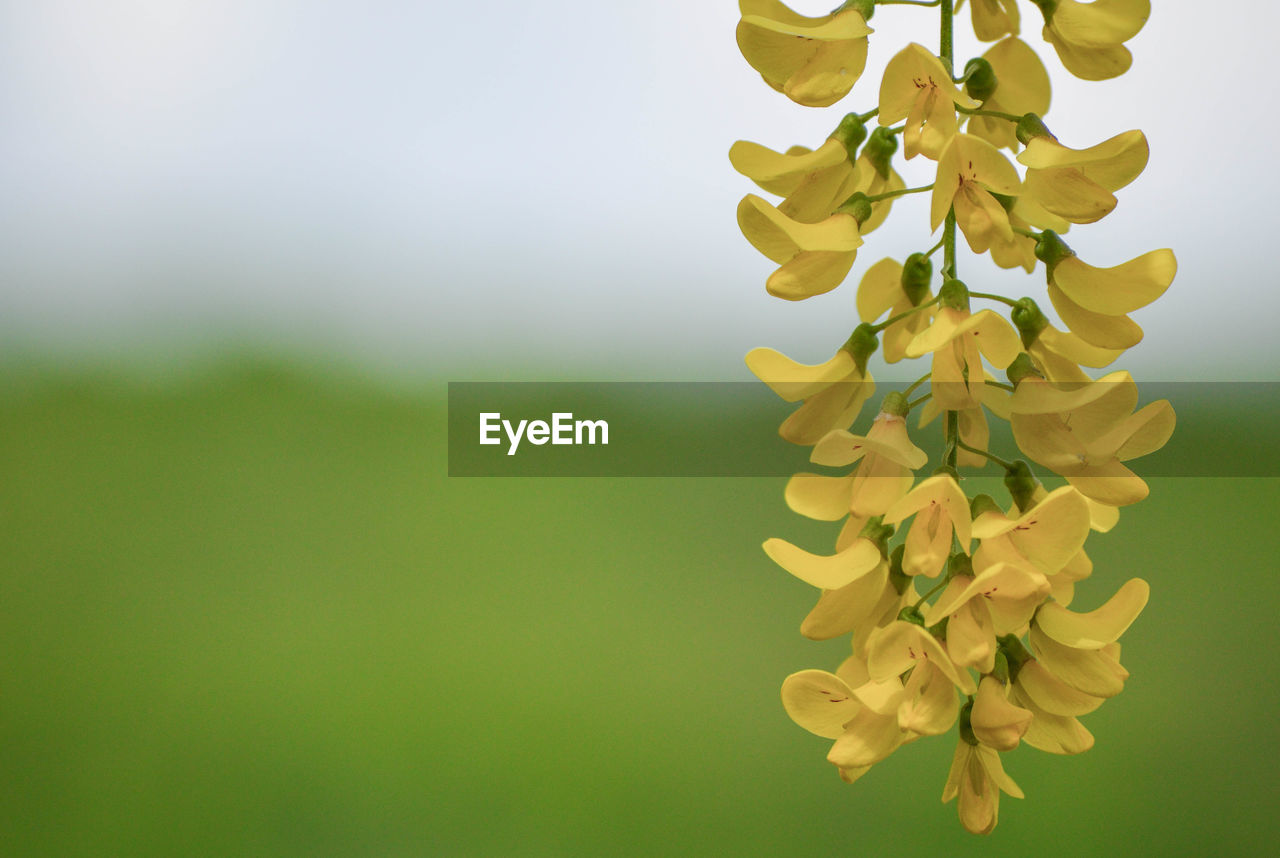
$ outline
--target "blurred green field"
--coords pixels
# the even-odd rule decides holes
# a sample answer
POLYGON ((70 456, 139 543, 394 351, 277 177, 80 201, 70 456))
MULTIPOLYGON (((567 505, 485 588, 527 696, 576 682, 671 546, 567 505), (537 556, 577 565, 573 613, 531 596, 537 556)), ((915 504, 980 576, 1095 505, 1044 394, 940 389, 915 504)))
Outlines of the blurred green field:
POLYGON ((1162 478, 1111 534, 1090 537, 1095 577, 1079 587, 1078 607, 1093 608, 1133 574, 1152 582, 1151 605, 1125 638, 1125 663, 1133 675, 1124 694, 1085 719, 1098 745, 1083 756, 1062 759, 1022 747, 1005 758, 1028 799, 1002 801, 1000 826, 989 839, 970 837, 939 798, 953 748, 950 738, 917 741, 849 787, 824 760, 828 743, 791 725, 777 699, 782 677, 803 667, 835 668, 845 646, 807 642, 796 633, 813 593, 765 559, 758 543, 779 535, 820 550, 835 533, 785 510, 781 479, 447 479, 443 383, 413 392, 251 361, 180 381, 143 386, 108 373, 46 372, 11 378, 0 392, 0 838, 5 856, 1026 855, 1264 855, 1280 836, 1271 766, 1278 753, 1276 514, 1280 479, 1162 478))

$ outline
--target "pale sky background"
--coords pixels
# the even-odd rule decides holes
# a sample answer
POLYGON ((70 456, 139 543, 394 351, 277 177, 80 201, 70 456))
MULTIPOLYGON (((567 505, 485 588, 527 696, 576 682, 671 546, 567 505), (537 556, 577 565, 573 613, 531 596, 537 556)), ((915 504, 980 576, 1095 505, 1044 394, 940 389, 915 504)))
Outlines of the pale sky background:
MULTIPOLYGON (((826 359, 853 326, 856 279, 876 259, 929 247, 926 195, 901 201, 887 225, 870 236, 845 287, 798 305, 768 297, 762 285, 772 266, 737 233, 734 206, 755 186, 729 168, 727 149, 739 137, 773 146, 818 145, 845 112, 875 107, 879 70, 910 39, 937 49, 937 10, 895 5, 877 10, 867 72, 849 97, 825 111, 799 107, 763 85, 734 45, 737 4, 723 0, 439 3, 230 0, 43 0, 0 3, 0 182, 0 333, 12 348, 92 356, 141 346, 181 354, 228 335, 448 378, 540 377, 545 370, 585 378, 745 379, 740 356, 754 345, 773 345, 807 361, 826 359)), ((1230 13, 1182 0, 1156 0, 1150 23, 1129 45, 1137 59, 1131 72, 1113 81, 1086 84, 1068 76, 1039 34, 1039 11, 1022 1, 1023 37, 1042 55, 1056 87, 1047 122, 1064 143, 1081 148, 1136 126, 1151 140, 1151 163, 1104 222, 1074 229, 1067 239, 1087 262, 1109 266, 1163 245, 1176 249, 1180 275, 1161 302, 1136 314, 1148 338, 1118 364, 1153 378, 1262 378, 1280 378, 1280 356, 1272 332, 1280 307, 1274 264, 1277 126, 1271 57, 1280 17, 1275 3, 1232 4, 1230 13)), ((1043 275, 1003 274, 965 250, 959 268, 971 288, 1043 296, 1043 275)), ((911 184, 926 184, 933 175, 920 157, 905 172, 911 184)), ((830 4, 796 0, 797 12, 823 14, 830 4)), ((956 65, 985 49, 962 39, 956 65)))

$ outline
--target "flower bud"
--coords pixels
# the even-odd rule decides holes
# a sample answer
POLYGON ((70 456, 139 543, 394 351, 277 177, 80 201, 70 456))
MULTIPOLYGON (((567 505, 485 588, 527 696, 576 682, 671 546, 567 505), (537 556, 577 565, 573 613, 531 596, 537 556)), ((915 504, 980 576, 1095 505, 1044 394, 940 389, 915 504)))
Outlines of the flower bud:
POLYGON ((956 279, 948 279, 941 287, 939 291, 939 306, 965 311, 969 310, 969 293, 965 283, 956 279))
POLYGON ((976 746, 980 743, 973 732, 971 720, 974 701, 971 697, 961 708, 959 714, 959 733, 962 740, 966 743, 972 746, 976 746))
POLYGON ((1006 473, 1003 481, 1019 510, 1025 513, 1031 508, 1033 498, 1038 482, 1031 473, 1028 464, 1023 460, 1017 460, 1006 473))
POLYGON ((830 136, 840 142, 844 147, 851 162, 856 160, 858 147, 867 139, 868 133, 865 124, 856 113, 848 113, 841 121, 835 130, 830 136))
POLYGON ((908 256, 903 266, 901 278, 901 285, 903 292, 914 306, 918 306, 929 288, 934 270, 930 258, 924 254, 916 252, 908 256))
POLYGON ((879 344, 872 325, 864 323, 856 327, 842 348, 851 355, 860 374, 865 378, 867 361, 876 350, 879 344))
POLYGON ((1018 122, 1015 129, 1015 134, 1019 142, 1026 146, 1034 137, 1046 136, 1055 139, 1041 118, 1036 113, 1027 113, 1018 122))
POLYGON ((1048 320, 1035 302, 1031 298, 1025 297, 1017 301, 1011 312, 1011 318, 1019 332, 1024 349, 1030 349, 1041 333, 1049 324, 1048 320))
POLYGON ((878 127, 871 132, 863 151, 864 155, 882 179, 888 179, 891 174, 891 160, 898 148, 897 137, 886 128, 878 127))
POLYGON ((998 81, 990 62, 984 58, 978 57, 969 60, 964 67, 964 75, 966 79, 965 90, 968 95, 977 101, 984 102, 993 94, 997 87, 998 81))

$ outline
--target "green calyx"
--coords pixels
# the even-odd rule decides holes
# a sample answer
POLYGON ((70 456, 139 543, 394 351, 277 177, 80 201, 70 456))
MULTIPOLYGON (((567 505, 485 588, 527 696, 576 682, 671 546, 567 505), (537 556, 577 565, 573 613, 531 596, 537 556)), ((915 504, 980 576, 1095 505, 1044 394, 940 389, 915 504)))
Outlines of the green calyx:
POLYGON ((1004 208, 1007 213, 1011 213, 1017 201, 1017 197, 1015 196, 1001 194, 989 191, 992 197, 1004 208))
POLYGON ((990 675, 994 677, 1004 685, 1008 684, 1010 680, 1010 666, 1007 658, 1002 651, 997 650, 994 659, 994 665, 990 675))
POLYGON ((868 323, 862 323, 856 327, 842 348, 852 356, 861 375, 865 378, 868 358, 878 349, 878 339, 872 325, 868 323))
POLYGON ((1011 312, 1011 319, 1018 330, 1024 348, 1029 349, 1036 341, 1041 333, 1049 324, 1048 320, 1035 302, 1030 297, 1024 297, 1017 301, 1011 312))
POLYGON ((841 121, 830 137, 839 141, 844 147, 851 162, 857 159, 857 149, 868 138, 868 132, 864 123, 857 113, 848 113, 841 121))
POLYGON ((998 85, 998 81, 990 62, 983 58, 979 57, 968 60, 964 68, 965 90, 968 95, 979 102, 985 102, 995 91, 998 85))
POLYGON ((1046 265, 1047 276, 1050 282, 1052 281, 1053 271, 1061 261, 1075 255, 1074 251, 1065 243, 1057 233, 1051 230, 1045 230, 1037 241, 1034 252, 1036 257, 1046 265))
POLYGON ((1020 119, 1015 128, 1015 135, 1019 142, 1026 146, 1033 138, 1043 136, 1056 139, 1038 114, 1032 113, 1027 113, 1020 119))
POLYGON ((863 154, 882 178, 888 179, 891 172, 891 161, 899 146, 896 136, 884 127, 877 127, 871 132, 863 150, 863 154))
POLYGON ((848 0, 836 10, 836 13, 851 10, 859 12, 862 16, 864 20, 870 20, 874 13, 875 5, 875 0, 848 0))
POLYGON ((946 616, 932 626, 927 627, 927 631, 936 639, 943 642, 946 642, 947 631, 950 617, 946 616))
POLYGON ((947 568, 947 576, 948 580, 956 577, 963 576, 973 577, 974 573, 971 558, 962 552, 957 552, 949 557, 947 568))
POLYGON ((864 192, 856 192, 847 199, 836 209, 835 213, 852 215, 860 226, 871 217, 872 211, 871 201, 864 192))
POLYGON ((1060 0, 1031 0, 1031 2, 1039 8, 1043 16, 1046 25, 1050 24, 1054 13, 1059 4, 1060 0))
POLYGON ((896 529, 892 525, 883 524, 881 515, 869 519, 860 532, 858 538, 864 538, 876 544, 883 556, 887 556, 888 552, 887 543, 896 529))
POLYGON ((981 515, 987 512, 994 512, 1001 513, 1002 511, 994 499, 990 495, 984 494, 979 494, 971 500, 970 508, 971 518, 976 519, 981 515))
POLYGON ((906 606, 898 614, 897 619, 911 623, 923 627, 924 625, 922 613, 916 608, 912 606, 906 606))
POLYGON ((948 308, 967 311, 969 307, 969 291, 964 283, 956 279, 947 279, 939 290, 939 305, 948 308))
POLYGON ((905 417, 909 410, 907 396, 901 392, 894 391, 887 394, 881 404, 881 412, 890 414, 901 417, 905 417))
POLYGON ((960 478, 957 469, 949 465, 944 464, 936 468, 932 473, 933 476, 944 475, 949 477, 958 484, 960 478))
POLYGON ((963 741, 972 746, 978 746, 979 742, 973 730, 971 722, 974 701, 971 696, 960 710, 958 719, 959 723, 959 731, 960 737, 963 741))
POLYGON ((1006 370, 1006 376, 1015 388, 1022 379, 1031 376, 1039 378, 1043 377, 1033 364, 1031 358, 1026 352, 1021 352, 1014 360, 1006 370))
POLYGON ((1017 636, 1013 634, 1009 634, 997 638, 998 652, 998 657, 1002 655, 1006 662, 1009 681, 1016 681, 1018 674, 1025 663, 1033 657, 1017 636))
POLYGON ((895 591, 900 595, 905 594, 912 581, 911 577, 904 572, 902 564, 905 551, 905 544, 900 544, 894 548, 889 558, 889 580, 895 591))
POLYGON ((1032 498, 1039 484, 1037 479, 1032 474, 1028 464, 1023 460, 1017 460, 1006 472, 1003 482, 1018 509, 1025 514, 1033 504, 1032 498))
POLYGON ((927 255, 917 252, 908 256, 904 264, 901 279, 901 288, 913 306, 918 306, 927 294, 933 273, 933 266, 931 260, 927 255))

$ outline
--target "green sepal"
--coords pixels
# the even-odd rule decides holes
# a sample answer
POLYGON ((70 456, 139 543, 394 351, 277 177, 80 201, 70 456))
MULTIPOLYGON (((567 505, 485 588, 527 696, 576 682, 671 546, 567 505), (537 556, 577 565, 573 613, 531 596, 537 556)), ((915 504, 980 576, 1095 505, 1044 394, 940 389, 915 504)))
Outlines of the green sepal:
POLYGON ((1019 333, 1024 348, 1029 349, 1036 341, 1043 330, 1049 326, 1049 321, 1033 300, 1027 296, 1017 301, 1011 312, 1011 318, 1019 333))
POLYGON ((1018 509, 1025 514, 1032 506, 1032 498, 1039 483, 1031 472, 1028 464, 1023 460, 1018 460, 1013 463, 1013 467, 1007 470, 1003 482, 1018 509))
POLYGON ((862 323, 856 327, 842 348, 851 355, 860 374, 865 378, 868 358, 878 349, 878 338, 872 325, 868 323, 862 323))
POLYGON ((871 133, 863 150, 863 154, 879 175, 884 179, 888 179, 891 173, 891 161, 898 148, 898 141, 895 134, 890 133, 886 127, 877 127, 871 133))
POLYGON ((1024 145, 1028 145, 1033 138, 1037 137, 1046 136, 1054 140, 1058 139, 1050 131, 1039 115, 1032 113, 1027 113, 1022 116, 1015 127, 1015 135, 1018 141, 1024 145))
POLYGON ((971 519, 976 519, 984 513, 993 511, 995 512, 1004 513, 996 502, 990 495, 984 493, 976 496, 971 500, 970 507, 971 519))
POLYGON ((852 215, 860 226, 871 217, 872 211, 871 202, 865 193, 859 191, 850 196, 836 209, 834 213, 852 215))
POLYGON ((1008 660, 1003 651, 997 649, 994 659, 994 665, 990 675, 996 678, 1003 685, 1007 685, 1010 680, 1010 666, 1008 660))
POLYGON ((974 701, 973 697, 969 697, 964 705, 963 704, 959 712, 959 733, 961 740, 970 745, 975 746, 979 745, 979 741, 974 733, 971 722, 974 701))
POLYGON ((851 162, 856 160, 858 147, 868 138, 868 131, 864 123, 857 113, 849 113, 842 119, 830 138, 838 140, 844 147, 851 162))
POLYGON ((973 577, 974 573, 971 558, 962 552, 958 552, 949 557, 946 576, 948 580, 961 576, 973 577))
POLYGON ((927 627, 927 631, 936 639, 942 642, 946 641, 948 627, 950 616, 946 616, 932 626, 927 627))
POLYGON ((924 627, 923 616, 919 609, 913 606, 906 606, 900 610, 896 619, 924 627))
POLYGON ((949 477, 959 485, 960 477, 957 469, 949 465, 943 464, 938 467, 932 472, 932 476, 944 475, 949 477))
POLYGON ((1057 233, 1051 230, 1044 230, 1037 241, 1034 252, 1036 257, 1046 265, 1047 279, 1052 283, 1053 271, 1062 260, 1076 255, 1057 233))
POLYGON ((965 90, 968 95, 979 102, 984 102, 996 91, 998 84, 998 80, 990 63, 985 58, 977 57, 969 60, 964 67, 965 90))
POLYGON ((848 0, 833 12, 833 14, 849 10, 857 11, 862 15, 863 19, 869 21, 874 14, 875 4, 875 0, 848 0))
POLYGON ((1021 352, 1006 369, 1006 376, 1015 388, 1022 379, 1029 376, 1034 376, 1038 378, 1043 378, 1042 374, 1037 370, 1030 357, 1026 352, 1021 352))
POLYGON ((913 306, 918 306, 928 291, 933 276, 933 266, 931 260, 926 254, 916 252, 909 255, 904 263, 900 282, 902 290, 913 306))
POLYGON ((912 578, 903 571, 903 559, 905 551, 905 544, 900 544, 894 548, 889 557, 889 580, 894 589, 900 596, 905 593, 911 584, 912 578))
POLYGON ((903 392, 893 391, 885 395, 880 408, 881 412, 890 414, 900 417, 905 417, 909 410, 907 397, 903 392))
POLYGON ((968 311, 970 306, 968 289, 962 281, 955 279, 947 279, 939 289, 939 305, 948 308, 968 311))
POLYGON ((1010 683, 1016 681, 1018 674, 1025 663, 1033 657, 1017 636, 1013 634, 1009 634, 997 638, 998 652, 1005 656, 1010 683))
POLYGON ((887 543, 896 529, 891 525, 883 524, 882 516, 876 516, 868 519, 859 534, 859 538, 863 538, 869 540, 879 548, 882 557, 887 557, 888 553, 887 543))
POLYGON ((1011 213, 1017 202, 1017 197, 1012 195, 1006 195, 988 191, 995 200, 1004 208, 1007 213, 1011 213))

